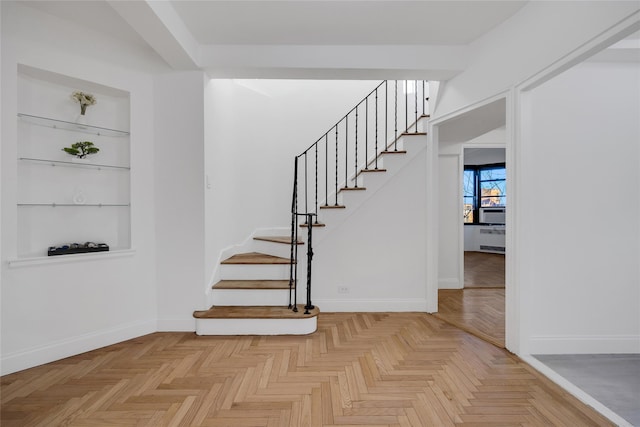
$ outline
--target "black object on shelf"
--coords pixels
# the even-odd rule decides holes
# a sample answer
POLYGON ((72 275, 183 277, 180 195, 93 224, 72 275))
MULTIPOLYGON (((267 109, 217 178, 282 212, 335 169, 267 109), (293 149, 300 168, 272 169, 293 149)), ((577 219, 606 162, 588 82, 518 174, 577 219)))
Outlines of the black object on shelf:
POLYGON ((48 248, 48 256, 53 256, 73 254, 86 253, 100 252, 109 251, 109 246, 104 243, 95 244, 97 243, 88 242, 84 244, 72 243, 74 244, 64 245, 57 247, 53 246, 48 248))

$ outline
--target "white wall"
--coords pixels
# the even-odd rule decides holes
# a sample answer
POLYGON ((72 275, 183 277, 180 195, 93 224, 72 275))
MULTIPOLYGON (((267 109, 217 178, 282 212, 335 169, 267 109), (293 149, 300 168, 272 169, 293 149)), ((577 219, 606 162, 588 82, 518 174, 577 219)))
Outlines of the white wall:
POLYGON ((154 180, 153 173, 154 149, 153 111, 154 97, 151 76, 139 70, 147 65, 155 69, 157 62, 147 63, 145 54, 87 29, 79 28, 20 4, 2 2, 2 118, 2 212, 1 353, 3 374, 82 352, 154 331, 156 327, 154 180), (19 63, 116 88, 131 93, 131 241, 135 252, 124 257, 110 257, 77 262, 56 261, 51 264, 8 267, 8 260, 16 257, 18 244, 16 231, 17 217, 16 201, 17 153, 17 74, 19 63), (25 21, 38 25, 24 25, 25 21))
POLYGON ((211 276, 216 268, 222 251, 242 243, 258 228, 290 227, 290 216, 294 158, 313 143, 377 85, 378 81, 347 81, 269 80, 211 80, 206 87, 205 106, 205 143, 206 173, 210 187, 206 191, 206 254, 207 270, 211 276))
POLYGON ((473 55, 466 70, 440 86, 438 102, 431 117, 436 118, 473 104, 498 93, 544 69, 631 14, 638 11, 637 2, 627 1, 572 1, 570 2, 529 2, 511 18, 470 45, 473 55))
POLYGON ((192 315, 194 310, 202 307, 203 299, 202 290, 206 282, 204 250, 205 245, 204 170, 204 95, 205 79, 202 71, 178 72, 160 75, 155 78, 155 176, 155 199, 157 255, 158 329, 162 331, 184 330, 195 331, 195 321, 192 315))
POLYGON ((356 208, 347 202, 345 211, 339 210, 335 215, 349 215, 345 221, 337 225, 328 220, 326 230, 317 230, 317 234, 323 233, 314 246, 313 275, 313 302, 319 306, 321 311, 427 311, 426 288, 426 252, 425 225, 427 192, 426 155, 425 143, 413 159, 367 200, 356 208))
POLYGON ((524 105, 527 112, 523 124, 522 157, 528 159, 520 171, 522 179, 519 208, 524 211, 520 225, 520 246, 528 248, 526 263, 520 274, 527 277, 527 308, 525 321, 529 326, 528 346, 530 354, 571 353, 640 353, 640 275, 638 267, 640 256, 640 236, 638 188, 640 181, 640 129, 640 66, 636 63, 591 63, 587 62, 567 71, 532 91, 524 105))
POLYGON ((462 222, 462 201, 461 197, 463 168, 462 157, 462 143, 440 143, 438 172, 439 192, 438 196, 439 222, 439 232, 438 285, 439 289, 458 289, 463 287, 463 242, 461 222, 462 222))

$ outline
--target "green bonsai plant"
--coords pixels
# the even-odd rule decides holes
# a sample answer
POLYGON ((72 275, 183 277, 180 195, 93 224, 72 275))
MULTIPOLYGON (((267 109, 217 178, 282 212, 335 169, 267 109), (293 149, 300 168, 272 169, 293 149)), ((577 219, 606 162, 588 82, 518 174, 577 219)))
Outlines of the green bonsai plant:
POLYGON ((84 159, 90 154, 94 154, 99 152, 99 148, 94 146, 93 142, 87 141, 81 141, 73 144, 69 147, 62 148, 62 150, 71 155, 75 156, 80 159, 84 159))

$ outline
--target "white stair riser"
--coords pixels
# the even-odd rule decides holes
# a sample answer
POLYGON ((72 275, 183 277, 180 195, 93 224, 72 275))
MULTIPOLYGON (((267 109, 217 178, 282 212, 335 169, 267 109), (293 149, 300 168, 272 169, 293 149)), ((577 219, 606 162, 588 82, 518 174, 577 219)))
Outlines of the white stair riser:
POLYGON ((425 141, 426 135, 408 135, 403 137, 404 141, 403 145, 405 150, 410 154, 414 154, 425 146, 425 141))
POLYGON ((289 293, 289 289, 283 290, 245 289, 213 289, 212 300, 212 305, 235 306, 286 306, 288 303, 289 293))
POLYGON ((291 246, 286 244, 265 241, 259 240, 253 240, 251 247, 251 251, 256 252, 262 253, 285 258, 289 258, 290 254, 291 246))
POLYGON ((389 171, 386 173, 399 169, 405 162, 405 157, 407 157, 407 154, 384 154, 383 157, 383 162, 384 168, 389 171))
POLYGON ((363 185, 367 190, 365 191, 374 191, 381 187, 387 180, 387 176, 388 172, 372 172, 368 173, 363 173, 364 176, 363 181, 363 185))
POLYGON ((360 204, 360 203, 371 195, 366 193, 371 191, 368 187, 367 190, 351 190, 342 192, 343 196, 343 203, 346 207, 346 209, 352 208, 360 204))
POLYGON ((222 264, 220 270, 221 280, 288 280, 290 275, 290 264, 222 264))
POLYGON ((305 335, 313 333, 317 330, 317 316, 308 318, 278 319, 196 319, 196 335, 305 335))

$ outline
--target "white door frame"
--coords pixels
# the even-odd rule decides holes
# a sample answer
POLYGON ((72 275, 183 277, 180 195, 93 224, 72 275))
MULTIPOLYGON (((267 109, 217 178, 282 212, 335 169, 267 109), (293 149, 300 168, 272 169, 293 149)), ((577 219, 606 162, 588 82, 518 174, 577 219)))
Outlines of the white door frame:
POLYGON ((506 215, 506 249, 505 306, 506 349, 520 356, 529 356, 529 337, 531 313, 538 308, 530 306, 527 300, 532 284, 526 274, 527 249, 526 244, 526 230, 519 227, 520 215, 526 216, 526 212, 520 212, 519 188, 523 188, 521 166, 527 163, 518 147, 527 142, 526 126, 531 124, 528 118, 528 98, 530 91, 568 69, 582 62, 594 54, 633 33, 640 30, 640 11, 634 13, 573 51, 531 76, 492 96, 442 116, 431 119, 428 125, 427 172, 427 194, 426 237, 427 259, 425 264, 427 281, 426 288, 428 312, 437 312, 438 280, 438 187, 438 168, 439 126, 445 122, 501 98, 506 98, 506 146, 507 180, 509 184, 509 208, 506 215))

